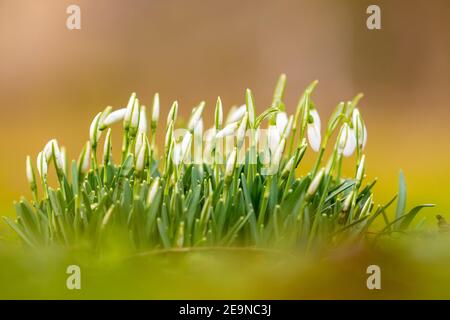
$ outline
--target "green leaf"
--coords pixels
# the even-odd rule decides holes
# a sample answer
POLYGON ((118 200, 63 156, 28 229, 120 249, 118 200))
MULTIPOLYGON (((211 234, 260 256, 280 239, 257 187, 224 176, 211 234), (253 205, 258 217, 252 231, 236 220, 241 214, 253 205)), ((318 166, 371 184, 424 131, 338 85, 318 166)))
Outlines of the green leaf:
POLYGON ((406 207, 406 195, 407 191, 406 188, 406 184, 404 175, 402 171, 400 171, 399 178, 399 184, 398 195, 396 213, 396 219, 397 219, 404 214, 406 207))
POLYGON ((410 210, 407 214, 402 217, 403 219, 400 224, 399 226, 399 230, 403 230, 407 229, 415 217, 419 212, 422 209, 428 207, 434 207, 434 204, 422 204, 424 205, 419 205, 410 210))

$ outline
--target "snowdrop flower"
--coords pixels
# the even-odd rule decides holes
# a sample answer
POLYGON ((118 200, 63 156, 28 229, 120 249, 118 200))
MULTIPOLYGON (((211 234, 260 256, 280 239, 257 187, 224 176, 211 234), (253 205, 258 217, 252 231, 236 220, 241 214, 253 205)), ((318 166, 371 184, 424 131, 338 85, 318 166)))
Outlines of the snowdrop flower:
POLYGON ((318 152, 320 148, 321 140, 321 124, 319 115, 316 109, 311 109, 309 113, 310 118, 308 119, 307 126, 307 134, 309 143, 314 151, 318 152))
POLYGON ((143 133, 147 132, 147 123, 146 112, 146 108, 145 106, 141 106, 139 114, 138 131, 138 132, 143 133))
POLYGON ((90 161, 90 154, 91 146, 89 140, 85 145, 79 159, 78 168, 79 172, 83 174, 85 174, 89 171, 90 161))
POLYGON ((147 204, 150 205, 155 199, 159 188, 160 178, 158 177, 156 177, 151 184, 150 189, 148 193, 147 200, 147 204))
POLYGON ((286 112, 278 112, 276 115, 276 128, 277 128, 279 133, 282 134, 284 133, 286 128, 288 124, 288 118, 286 112))
POLYGON ((293 168, 294 166, 295 156, 292 156, 288 161, 285 166, 282 172, 281 176, 283 177, 287 177, 289 174, 294 168, 293 168))
POLYGON ((175 122, 177 117, 178 107, 178 101, 174 101, 168 114, 166 125, 167 124, 168 126, 171 121, 175 122))
POLYGON ((289 135, 292 129, 293 123, 294 118, 293 115, 291 115, 288 120, 287 124, 284 129, 283 134, 283 135, 286 139, 289 135))
POLYGON ((159 94, 157 93, 155 93, 153 101, 152 113, 151 122, 151 126, 153 129, 156 128, 157 123, 159 118, 160 108, 160 103, 159 94))
POLYGON ((234 122, 227 125, 221 130, 216 134, 216 139, 219 139, 228 136, 233 135, 236 131, 238 127, 238 122, 234 122))
POLYGON ((138 152, 136 159, 136 169, 138 172, 142 172, 144 168, 146 151, 146 146, 144 143, 138 152))
POLYGON ((188 131, 184 136, 181 142, 182 143, 177 143, 174 148, 173 155, 173 160, 176 165, 180 164, 185 158, 188 152, 191 145, 192 138, 192 134, 188 131))
POLYGON ((34 170, 33 170, 30 156, 27 156, 26 161, 26 173, 27 179, 29 183, 31 186, 35 186, 36 182, 35 179, 34 170))
POLYGON ((354 130, 357 135, 358 143, 358 147, 362 149, 365 147, 367 140, 367 131, 359 111, 356 107, 352 113, 352 125, 354 130))
POLYGON ((245 113, 241 121, 237 130, 236 137, 237 135, 237 147, 240 149, 244 143, 247 126, 247 113, 245 113))
POLYGON ((137 94, 133 92, 130 97, 127 105, 126 110, 124 117, 124 128, 127 130, 130 126, 133 110, 135 103, 136 95, 137 94))
POLYGON ((139 100, 136 98, 134 102, 134 107, 133 105, 132 111, 130 125, 130 129, 134 130, 133 131, 137 130, 137 129, 139 125, 140 112, 139 107, 139 100))
POLYGON ((42 151, 38 154, 37 159, 37 167, 39 175, 43 178, 47 176, 48 169, 46 156, 44 151, 42 151))
POLYGON ((232 123, 241 120, 246 113, 246 105, 244 104, 239 107, 234 109, 234 110, 232 109, 228 115, 226 123, 232 123))
POLYGON ((193 111, 190 119, 188 125, 188 129, 191 131, 193 131, 197 124, 201 119, 201 117, 203 110, 205 106, 205 102, 202 101, 193 111))
POLYGON ((103 130, 115 123, 116 123, 123 120, 127 111, 127 108, 123 108, 116 110, 108 114, 102 122, 99 129, 102 130, 103 130))
POLYGON ((139 152, 141 149, 144 144, 145 146, 145 134, 144 132, 140 132, 137 137, 135 145, 135 156, 138 156, 139 152))
POLYGON ((268 146, 271 153, 275 152, 275 151, 277 148, 281 139, 281 135, 279 131, 278 130, 276 125, 270 125, 268 129, 268 146))
POLYGON ((284 150, 285 144, 285 138, 283 138, 280 142, 279 146, 278 146, 272 159, 271 164, 275 169, 276 170, 278 169, 282 156, 284 150))
POLYGON ((320 170, 313 179, 307 191, 307 196, 309 196, 309 197, 315 194, 319 186, 321 181, 324 174, 325 169, 323 168, 320 169, 320 170))
POLYGON ((57 168, 62 170, 64 165, 61 157, 61 153, 56 139, 50 139, 52 140, 48 141, 43 150, 46 158, 47 162, 51 161, 53 154, 56 160, 56 164, 57 168))
POLYGON ((100 111, 94 118, 90 126, 89 135, 90 141, 92 146, 96 146, 98 141, 99 140, 101 131, 99 131, 99 126, 100 118, 102 113, 100 111))
POLYGON ((352 155, 355 150, 356 146, 356 138, 354 129, 350 128, 350 127, 346 122, 341 129, 341 130, 338 143, 338 154, 342 154, 346 157, 348 157, 352 155))
POLYGON ((235 147, 232 152, 230 154, 227 160, 225 170, 225 180, 228 184, 231 181, 232 177, 234 171, 237 158, 237 152, 235 147))

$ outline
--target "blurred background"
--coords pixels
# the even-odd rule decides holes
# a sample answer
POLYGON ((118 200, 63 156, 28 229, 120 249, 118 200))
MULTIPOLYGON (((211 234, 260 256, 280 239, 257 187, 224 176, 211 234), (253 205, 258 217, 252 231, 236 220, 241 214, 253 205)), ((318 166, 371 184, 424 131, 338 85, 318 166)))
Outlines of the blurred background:
MULTIPOLYGON (((370 178, 379 177, 375 194, 377 203, 386 201, 396 192, 398 172, 403 169, 407 178, 409 207, 424 202, 437 204, 436 208, 426 212, 429 222, 434 223, 434 214, 439 213, 450 216, 449 182, 450 178, 450 60, 449 21, 450 2, 444 0, 426 1, 286 1, 232 1, 193 0, 189 1, 133 0, 60 1, 0 0, 0 215, 13 215, 13 201, 23 195, 30 197, 25 176, 25 158, 28 153, 34 158, 49 139, 54 138, 67 147, 69 156, 76 157, 88 137, 88 127, 94 115, 108 105, 119 107, 127 103, 131 91, 136 91, 144 104, 150 105, 153 94, 158 90, 162 101, 162 117, 166 115, 173 100, 179 100, 182 115, 187 116, 194 105, 203 99, 207 101, 206 117, 212 119, 215 101, 219 94, 226 107, 244 102, 244 90, 248 87, 254 91, 257 107, 260 112, 269 105, 276 80, 280 73, 287 73, 288 81, 285 102, 292 113, 304 88, 315 78, 320 81, 313 98, 324 121, 338 102, 350 99, 361 91, 366 95, 359 105, 368 128, 367 171, 370 178), (372 3, 381 7, 382 30, 368 30, 366 26, 366 9, 372 3), (66 9, 72 3, 81 7, 81 30, 67 30, 66 25, 66 9)), ((309 160, 316 156, 309 152, 309 160)))

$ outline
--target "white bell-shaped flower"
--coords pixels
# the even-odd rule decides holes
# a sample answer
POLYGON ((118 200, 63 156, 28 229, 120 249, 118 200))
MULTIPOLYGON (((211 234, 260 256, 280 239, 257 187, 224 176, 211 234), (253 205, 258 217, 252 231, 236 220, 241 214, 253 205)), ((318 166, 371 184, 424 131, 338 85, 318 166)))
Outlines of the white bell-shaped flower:
POLYGON ((308 120, 307 127, 307 135, 309 143, 312 149, 317 152, 320 148, 321 142, 321 124, 319 115, 316 109, 311 109, 309 115, 311 116, 308 120))

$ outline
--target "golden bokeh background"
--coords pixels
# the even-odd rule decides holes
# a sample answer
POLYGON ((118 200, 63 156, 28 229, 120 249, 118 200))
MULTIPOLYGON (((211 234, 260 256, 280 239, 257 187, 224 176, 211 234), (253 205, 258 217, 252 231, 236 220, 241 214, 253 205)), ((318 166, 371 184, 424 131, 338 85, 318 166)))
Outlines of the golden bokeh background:
MULTIPOLYGON (((171 102, 176 99, 180 102, 181 114, 187 116, 193 106, 203 99, 207 102, 206 117, 211 119, 218 94, 226 107, 243 102, 246 87, 254 90, 258 111, 269 105, 276 80, 280 73, 287 73, 288 81, 285 101, 289 111, 293 112, 299 97, 309 82, 320 79, 313 97, 324 121, 338 101, 350 99, 359 92, 366 93, 360 107, 368 128, 367 169, 369 177, 379 177, 375 194, 377 202, 383 202, 396 192, 398 171, 403 168, 407 179, 409 206, 424 202, 437 204, 437 208, 424 212, 430 222, 434 224, 434 213, 442 213, 450 218, 449 182, 450 178, 450 63, 449 18, 450 2, 444 0, 426 1, 293 1, 233 0, 221 1, 193 0, 189 1, 135 0, 58 1, 0 0, 0 215, 13 215, 13 201, 23 195, 30 196, 25 179, 25 158, 28 153, 34 158, 47 141, 54 137, 68 148, 69 157, 76 157, 88 135, 88 127, 94 115, 108 105, 118 107, 124 105, 132 91, 136 91, 142 102, 149 105, 155 91, 161 94, 163 117, 167 112, 171 102), (366 6, 377 3, 381 8, 382 30, 368 30, 366 26, 366 6), (81 30, 69 30, 65 27, 67 6, 74 3, 81 7, 81 30)), ((315 155, 310 152, 307 156, 313 160, 315 155)))

